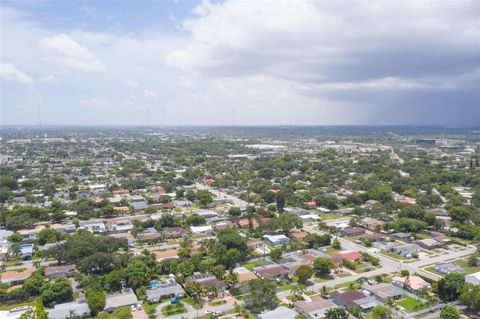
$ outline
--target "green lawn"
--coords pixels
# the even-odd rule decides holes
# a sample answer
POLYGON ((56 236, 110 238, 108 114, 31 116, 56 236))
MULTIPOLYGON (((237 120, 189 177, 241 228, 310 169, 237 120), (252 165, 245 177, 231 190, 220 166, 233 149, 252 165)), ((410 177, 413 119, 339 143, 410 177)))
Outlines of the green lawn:
POLYGON ((145 302, 143 303, 143 307, 148 316, 149 315, 152 313, 155 313, 155 310, 159 303, 155 303, 145 302))
POLYGON ((221 299, 219 300, 218 300, 210 302, 209 303, 210 306, 216 306, 225 304, 228 302, 225 300, 221 299))
POLYGON ((409 296, 406 296, 405 298, 395 303, 405 309, 406 312, 410 313, 422 310, 428 308, 428 306, 423 304, 422 302, 409 296))
POLYGON ((181 303, 177 303, 179 304, 170 304, 161 309, 162 315, 163 315, 167 317, 169 316, 181 314, 187 312, 187 310, 185 306, 181 303))
POLYGON ((330 255, 331 255, 336 252, 340 251, 339 250, 332 247, 330 247, 326 249, 325 253, 329 254, 330 255))
POLYGON ((391 252, 381 252, 381 254, 398 260, 409 260, 409 259, 402 256, 398 254, 391 252))
POLYGON ((320 213, 320 216, 322 221, 336 219, 340 218, 345 217, 345 215, 337 213, 320 213))
POLYGON ((359 239, 361 237, 359 236, 349 236, 344 238, 346 239, 353 242, 359 239))
POLYGON ((279 287, 280 292, 281 291, 285 291, 293 289, 296 285, 290 284, 289 284, 279 287))
POLYGON ((253 269, 254 267, 264 265, 268 263, 267 261, 263 260, 254 260, 256 261, 251 261, 244 264, 243 263, 243 267, 247 268, 248 270, 253 271, 253 269))
POLYGON ((455 263, 465 270, 466 275, 467 274, 470 274, 475 273, 480 271, 480 267, 476 266, 476 267, 469 266, 468 264, 468 260, 467 260, 461 259, 463 260, 456 260, 455 263))

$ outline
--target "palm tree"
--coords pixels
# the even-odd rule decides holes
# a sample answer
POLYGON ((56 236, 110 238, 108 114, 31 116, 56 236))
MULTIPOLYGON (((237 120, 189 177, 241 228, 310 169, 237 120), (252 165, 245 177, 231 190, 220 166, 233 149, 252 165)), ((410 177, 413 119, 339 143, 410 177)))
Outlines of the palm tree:
POLYGON ((236 273, 232 270, 231 270, 226 274, 225 279, 226 284, 230 287, 230 288, 235 287, 236 284, 238 284, 238 274, 236 273))
POLYGON ((190 281, 185 284, 185 287, 187 291, 193 298, 196 306, 197 312, 197 319, 198 317, 198 306, 201 305, 206 294, 206 289, 199 283, 190 281))
POLYGON ((349 318, 349 314, 345 309, 341 308, 331 308, 333 309, 329 309, 325 314, 325 319, 347 319, 349 318))
POLYGON ((321 291, 320 293, 322 297, 326 297, 328 295, 328 291, 326 286, 322 286, 321 291))

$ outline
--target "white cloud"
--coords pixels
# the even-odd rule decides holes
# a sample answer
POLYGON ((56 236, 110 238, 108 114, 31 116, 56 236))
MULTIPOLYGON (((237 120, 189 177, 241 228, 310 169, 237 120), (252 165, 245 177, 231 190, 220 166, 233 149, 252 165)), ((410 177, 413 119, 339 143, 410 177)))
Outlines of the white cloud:
POLYGON ((41 42, 41 47, 52 55, 54 59, 60 62, 64 67, 77 70, 86 71, 104 71, 104 66, 87 48, 80 45, 77 42, 67 35, 62 33, 54 36, 44 38, 41 42))
POLYGON ((144 89, 144 93, 145 97, 155 98, 158 97, 158 93, 152 90, 148 89, 144 89))
POLYGON ((33 78, 24 72, 16 68, 16 66, 10 63, 0 64, 0 76, 2 80, 16 82, 24 84, 33 84, 34 82, 33 78))
POLYGON ((95 98, 86 99, 82 99, 80 102, 82 106, 91 107, 106 107, 111 106, 113 105, 113 101, 111 99, 104 97, 93 97, 95 98))
POLYGON ((400 90, 421 89, 430 88, 430 85, 418 81, 414 81, 393 77, 385 77, 387 78, 376 79, 360 82, 334 82, 321 84, 314 86, 319 89, 332 90, 336 90, 340 91, 345 90, 400 90))
POLYGON ((128 79, 128 78, 124 80, 125 84, 132 87, 138 87, 140 85, 137 81, 130 79, 128 79))
POLYGON ((57 84, 59 82, 57 78, 53 75, 48 75, 46 76, 41 77, 37 80, 41 83, 48 84, 57 84))

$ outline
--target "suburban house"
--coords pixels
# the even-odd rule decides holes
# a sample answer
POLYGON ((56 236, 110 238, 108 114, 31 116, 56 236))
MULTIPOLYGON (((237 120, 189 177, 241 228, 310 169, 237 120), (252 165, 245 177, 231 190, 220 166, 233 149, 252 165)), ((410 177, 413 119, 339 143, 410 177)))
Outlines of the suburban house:
POLYGON ((379 301, 384 302, 388 299, 391 298, 395 300, 400 300, 405 296, 406 292, 402 289, 392 284, 388 283, 380 283, 373 285, 365 285, 361 288, 371 293, 371 295, 378 299, 379 301))
POLYGON ((397 286, 403 288, 404 288, 410 291, 415 292, 425 289, 430 289, 431 285, 420 277, 416 276, 410 276, 402 277, 396 276, 392 278, 392 283, 397 286))
POLYGON ((411 258, 413 255, 413 254, 417 253, 421 251, 421 248, 416 244, 403 244, 405 245, 396 246, 392 247, 393 252, 394 252, 402 256, 407 258, 411 258))
POLYGON ((421 239, 416 241, 417 244, 421 247, 425 249, 434 249, 439 247, 443 245, 442 244, 432 238, 424 238, 426 239, 421 239))
POLYGON ((480 285, 480 272, 475 273, 471 274, 465 276, 465 282, 468 283, 475 285, 480 285))
POLYGON ((361 225, 362 226, 372 231, 374 231, 381 228, 385 223, 385 222, 380 220, 368 217, 366 217, 362 219, 360 223, 361 225))
POLYGON ((1 283, 8 284, 12 286, 15 285, 21 284, 33 274, 36 270, 35 268, 29 268, 22 271, 6 271, 2 273, 1 272, 0 281, 1 283))
POLYGON ((20 247, 21 258, 25 260, 28 260, 32 258, 33 254, 33 244, 21 244, 20 247))
POLYGON ((161 230, 166 234, 167 238, 174 238, 187 237, 188 235, 188 230, 185 229, 181 227, 166 227, 161 230))
POLYGON ((218 290, 222 291, 226 289, 227 287, 224 281, 220 280, 219 280, 213 275, 207 272, 203 273, 197 273, 186 278, 186 281, 194 281, 199 283, 206 288, 215 288, 218 290))
POLYGON ((264 312, 258 315, 258 319, 280 319, 278 318, 285 319, 295 319, 298 314, 293 310, 284 306, 280 306, 275 309, 270 311, 264 312))
POLYGON ((185 294, 185 290, 177 283, 176 283, 174 279, 169 279, 167 283, 163 284, 159 284, 158 286, 154 286, 147 290, 146 291, 146 299, 150 302, 158 302, 164 299, 174 297, 182 298, 185 294))
POLYGON ((308 233, 303 231, 293 231, 289 233, 289 237, 294 241, 301 242, 303 242, 304 238, 308 235, 308 233))
POLYGON ((264 279, 275 279, 281 277, 288 276, 289 272, 284 266, 275 264, 267 264, 269 265, 258 266, 253 269, 255 274, 260 277, 264 279))
POLYGON ((364 241, 368 240, 373 241, 386 241, 387 237, 383 234, 379 233, 374 233, 372 234, 365 234, 359 237, 359 240, 364 241))
POLYGON ((364 229, 360 227, 347 227, 340 230, 341 235, 346 236, 356 236, 361 235, 365 233, 365 229, 364 229))
POLYGON ((211 226, 191 226, 190 228, 193 235, 209 235, 213 234, 213 230, 211 226))
MULTIPOLYGON (((250 222, 248 218, 243 218, 237 221, 238 228, 249 228, 250 226, 250 222)), ((255 229, 259 227, 259 222, 254 219, 251 220, 251 225, 253 229, 255 229)))
POLYGON ((60 304, 56 304, 53 309, 46 309, 49 319, 60 319, 71 318, 72 314, 83 318, 89 316, 91 313, 89 306, 85 300, 74 301, 60 304))
POLYGON ((440 273, 445 274, 456 273, 465 274, 465 270, 458 265, 454 263, 440 263, 436 265, 435 266, 435 270, 440 273))
POLYGON ((44 272, 45 276, 52 278, 69 277, 73 276, 76 272, 76 270, 75 265, 61 265, 59 266, 49 266, 45 268, 44 272))
POLYGON ((410 234, 405 233, 401 232, 398 232, 393 234, 392 233, 392 237, 397 240, 399 240, 405 242, 410 242, 411 236, 410 234))
POLYGON ((261 237, 267 244, 274 245, 280 245, 287 244, 291 241, 290 240, 287 236, 283 235, 265 235, 261 237))
POLYGON ((329 310, 338 307, 331 301, 323 298, 317 295, 305 300, 301 300, 294 302, 294 307, 297 312, 305 316, 310 319, 320 319, 325 318, 325 313, 329 310))
POLYGON ((374 308, 378 303, 374 298, 364 295, 363 292, 350 290, 351 291, 342 292, 334 291, 330 294, 332 298, 335 303, 344 307, 348 309, 357 308, 364 310, 368 310, 374 308))
POLYGON ((361 260, 363 257, 359 252, 355 251, 339 251, 332 254, 332 259, 342 260, 355 261, 361 260))
POLYGON ((120 218, 116 218, 108 219, 106 222, 107 229, 112 233, 128 232, 129 231, 133 228, 133 226, 130 219, 128 218, 122 217, 118 217, 120 218))
POLYGON ((93 233, 105 233, 107 230, 103 220, 90 220, 88 221, 79 221, 79 229, 82 229, 87 230, 93 233))
POLYGON ((240 283, 249 281, 257 278, 257 276, 252 272, 246 268, 244 267, 238 267, 234 269, 234 271, 237 275, 238 281, 240 283))
POLYGON ((50 228, 54 229, 59 232, 61 233, 65 233, 72 234, 76 231, 76 227, 75 225, 70 223, 66 224, 61 224, 58 223, 50 225, 50 228))
POLYGON ((137 296, 135 294, 132 289, 128 288, 129 289, 125 289, 118 293, 106 295, 106 301, 104 311, 111 312, 118 308, 126 306, 129 306, 137 304, 138 302, 137 296))
POLYGON ((162 238, 163 236, 163 234, 159 232, 154 228, 152 227, 151 227, 144 229, 142 232, 138 233, 137 234, 137 238, 138 240, 143 242, 144 241, 148 242, 149 241, 154 241, 162 238))
POLYGON ((154 251, 153 254, 155 255, 156 261, 160 262, 164 260, 173 259, 178 259, 179 257, 176 249, 166 249, 168 250, 160 251, 154 251))

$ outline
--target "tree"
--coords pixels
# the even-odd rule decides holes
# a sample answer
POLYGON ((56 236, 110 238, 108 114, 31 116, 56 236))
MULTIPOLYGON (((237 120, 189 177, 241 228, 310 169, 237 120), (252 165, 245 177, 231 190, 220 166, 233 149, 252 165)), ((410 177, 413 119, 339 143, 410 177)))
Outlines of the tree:
POLYGON ((453 219, 451 220, 457 221, 461 223, 465 223, 469 218, 470 214, 467 208, 462 206, 453 206, 448 212, 449 216, 453 219))
POLYGON ((311 267, 307 265, 302 265, 298 267, 295 273, 298 279, 298 282, 305 285, 310 278, 313 274, 313 271, 311 267))
POLYGON ((275 262, 280 260, 282 256, 282 251, 279 249, 273 249, 270 253, 270 257, 274 262, 275 260, 275 262))
POLYGON ((478 285, 469 284, 465 284, 461 291, 460 295, 459 300, 471 310, 475 312, 480 312, 480 286, 478 285))
POLYGON ((241 209, 237 207, 231 207, 228 212, 230 216, 235 217, 240 216, 242 212, 241 213, 241 209))
POLYGON ((258 278, 260 279, 255 279, 248 282, 248 289, 249 293, 245 299, 245 303, 246 307, 252 311, 256 312, 260 312, 266 309, 271 309, 277 304, 276 291, 276 286, 274 282, 269 281, 258 278))
POLYGON ((113 270, 114 264, 114 260, 112 255, 107 253, 101 252, 97 252, 92 255, 87 257, 80 262, 78 268, 84 273, 88 275, 97 274, 104 274, 109 272, 113 270))
POLYGON ((447 305, 441 310, 440 315, 440 319, 458 319, 460 318, 460 314, 454 305, 447 305))
POLYGON ((465 279, 464 276, 458 273, 451 273, 448 274, 437 282, 437 292, 440 298, 444 301, 453 301, 457 299, 465 283, 465 279))
POLYGON ((323 257, 319 257, 314 261, 313 265, 313 269, 315 273, 317 276, 328 275, 334 267, 334 266, 331 261, 327 258, 323 257))
POLYGON ((306 243, 308 248, 316 248, 329 245, 331 244, 331 236, 328 234, 321 235, 315 234, 308 234, 304 239, 306 243))
POLYGON ((186 218, 186 222, 188 225, 192 225, 196 226, 200 225, 205 224, 206 220, 205 217, 199 215, 195 213, 193 213, 186 218))
POLYGON ((333 309, 329 309, 325 314, 325 319, 347 319, 349 318, 349 314, 345 309, 341 308, 331 308, 333 309))
POLYGON ((67 278, 63 277, 57 279, 53 282, 49 282, 42 286, 41 291, 41 296, 44 303, 47 307, 51 307, 56 304, 61 303, 68 302, 73 300, 73 290, 67 278))
POLYGON ((23 285, 23 290, 24 288, 25 292, 32 296, 38 295, 40 292, 45 279, 45 278, 41 273, 40 271, 36 271, 34 274, 27 279, 26 280, 23 285))
POLYGON ((298 216, 294 214, 289 214, 283 213, 285 214, 281 214, 278 218, 274 219, 274 228, 281 231, 282 233, 287 234, 292 230, 292 229, 297 228, 299 229, 303 227, 303 223, 299 216, 298 216))
POLYGON ((341 244, 339 240, 337 239, 335 239, 332 244, 332 246, 331 244, 332 248, 337 249, 335 250, 340 250, 341 248, 341 244))
POLYGON ((132 317, 131 309, 128 307, 121 307, 117 309, 112 313, 112 314, 114 318, 119 319, 131 319, 132 317))
POLYGON ((390 311, 387 307, 380 305, 378 305, 374 307, 372 311, 372 318, 375 319, 388 319, 392 318, 392 316, 390 311))
POLYGON ((213 195, 207 190, 198 190, 196 194, 196 198, 201 206, 206 206, 211 203, 213 202, 213 195))
POLYGON ((38 244, 42 246, 46 244, 53 243, 57 242, 61 237, 60 233, 55 230, 55 229, 48 227, 42 230, 38 233, 37 238, 38 244))
POLYGON ((284 191, 280 190, 276 193, 276 202, 277 210, 281 212, 282 212, 285 206, 286 202, 286 195, 284 191))
POLYGON ((106 299, 106 292, 104 291, 100 291, 89 288, 87 289, 86 290, 87 302, 93 315, 95 315, 102 311, 105 307, 106 299))
POLYGON ((206 294, 206 290, 199 282, 189 281, 185 284, 185 289, 194 300, 194 301, 196 305, 200 305, 202 302, 203 296, 204 298, 206 294))

